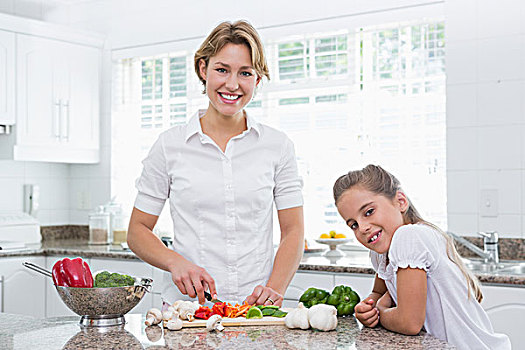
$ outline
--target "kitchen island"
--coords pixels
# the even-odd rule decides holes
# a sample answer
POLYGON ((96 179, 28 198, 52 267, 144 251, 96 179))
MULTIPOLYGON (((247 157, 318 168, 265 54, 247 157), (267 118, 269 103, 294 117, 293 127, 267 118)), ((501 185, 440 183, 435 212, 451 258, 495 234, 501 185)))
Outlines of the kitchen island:
POLYGON ((451 345, 423 332, 415 336, 406 336, 391 332, 379 327, 374 329, 364 328, 352 317, 340 318, 336 331, 324 332, 309 330, 292 330, 282 326, 227 327, 223 332, 208 332, 202 328, 192 328, 175 331, 163 330, 160 326, 145 327, 144 316, 139 314, 126 315, 126 325, 101 328, 80 328, 78 324, 79 318, 75 316, 41 319, 18 315, 0 313, 0 343, 3 349, 26 349, 35 348, 44 350, 51 349, 177 349, 181 348, 194 349, 353 349, 455 349, 451 345))

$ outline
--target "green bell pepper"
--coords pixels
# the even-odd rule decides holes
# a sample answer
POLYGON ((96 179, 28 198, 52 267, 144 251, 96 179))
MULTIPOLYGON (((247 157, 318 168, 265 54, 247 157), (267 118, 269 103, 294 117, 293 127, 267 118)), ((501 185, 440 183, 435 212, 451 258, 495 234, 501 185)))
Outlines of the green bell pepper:
POLYGON ((326 303, 335 306, 337 309, 337 315, 340 316, 352 315, 354 312, 354 308, 360 301, 359 295, 348 286, 341 285, 335 287, 328 299, 326 303))
POLYGON ((324 290, 311 287, 306 290, 302 295, 299 300, 307 308, 309 308, 314 305, 319 304, 325 304, 327 301, 330 294, 326 291, 324 290))

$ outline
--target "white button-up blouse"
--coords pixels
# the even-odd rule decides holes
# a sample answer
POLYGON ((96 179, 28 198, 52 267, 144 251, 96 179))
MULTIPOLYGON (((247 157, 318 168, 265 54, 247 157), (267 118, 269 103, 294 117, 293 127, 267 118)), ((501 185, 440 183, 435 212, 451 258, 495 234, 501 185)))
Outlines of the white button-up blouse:
MULTIPOLYGON (((247 115, 247 130, 230 140, 224 153, 213 140, 202 132, 199 118, 196 114, 186 125, 173 127, 161 134, 143 162, 143 171, 136 183, 138 193, 135 203, 137 209, 153 215, 159 215, 168 198, 174 230, 174 250, 192 262, 206 269, 215 280, 218 294, 222 300, 241 302, 252 293, 254 286, 267 283, 273 265, 273 253, 272 222, 274 201, 277 210, 302 206, 303 202, 301 191, 302 181, 298 174, 293 143, 284 133, 262 124, 247 115)), ((165 273, 162 298, 171 303, 184 297, 172 281, 170 274, 165 273)))

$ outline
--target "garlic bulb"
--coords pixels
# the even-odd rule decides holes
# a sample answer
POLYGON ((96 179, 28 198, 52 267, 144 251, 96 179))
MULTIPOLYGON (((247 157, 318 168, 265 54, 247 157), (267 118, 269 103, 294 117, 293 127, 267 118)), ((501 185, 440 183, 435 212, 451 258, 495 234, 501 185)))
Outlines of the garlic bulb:
POLYGON ((323 331, 329 331, 335 329, 337 326, 338 321, 337 318, 337 310, 334 306, 325 304, 318 304, 313 306, 307 311, 308 315, 308 319, 311 327, 323 331))
POLYGON ((289 328, 295 328, 308 329, 310 326, 308 318, 308 309, 304 307, 303 303, 299 302, 298 307, 288 312, 285 318, 285 325, 289 328))

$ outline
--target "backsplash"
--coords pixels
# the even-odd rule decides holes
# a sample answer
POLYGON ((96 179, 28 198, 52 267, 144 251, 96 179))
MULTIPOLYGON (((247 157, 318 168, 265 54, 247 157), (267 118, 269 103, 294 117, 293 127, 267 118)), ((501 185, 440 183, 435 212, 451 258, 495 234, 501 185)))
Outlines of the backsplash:
MULTIPOLYGON (((499 256, 501 260, 525 260, 525 239, 515 238, 499 238, 499 256)), ((461 244, 455 241, 457 250, 462 257, 480 257, 474 253, 461 244)), ((482 249, 483 249, 483 238, 471 237, 463 237, 466 239, 482 249)))
POLYGON ((61 240, 65 239, 78 240, 89 240, 89 226, 85 225, 59 225, 57 226, 41 226, 41 231, 42 241, 61 240))

